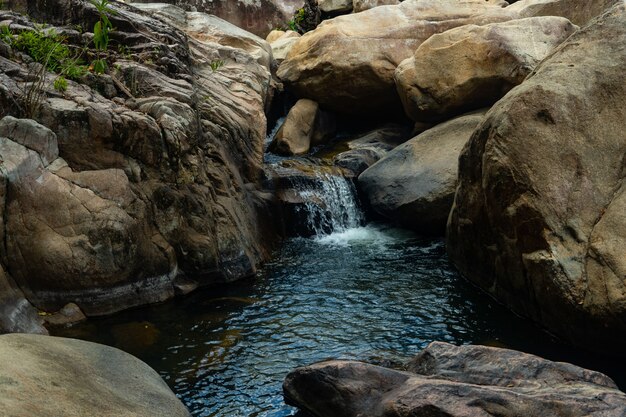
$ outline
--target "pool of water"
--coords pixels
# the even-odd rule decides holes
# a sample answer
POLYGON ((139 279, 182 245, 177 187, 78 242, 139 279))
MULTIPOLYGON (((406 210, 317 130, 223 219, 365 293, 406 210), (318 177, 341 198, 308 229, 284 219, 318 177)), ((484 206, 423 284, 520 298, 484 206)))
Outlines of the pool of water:
POLYGON ((293 239, 286 242, 255 279, 223 287, 203 290, 175 301, 125 312, 53 332, 58 335, 84 339, 115 346, 139 357, 158 371, 195 416, 287 416, 296 414, 296 410, 283 403, 281 385, 286 374, 295 367, 330 358, 359 359, 393 366, 404 361, 435 339, 459 344, 474 343, 510 347, 558 360, 565 360, 602 370, 619 379, 625 373, 610 362, 569 348, 526 321, 513 315, 460 278, 448 262, 442 240, 415 236, 407 232, 378 225, 369 225, 322 237, 293 239))

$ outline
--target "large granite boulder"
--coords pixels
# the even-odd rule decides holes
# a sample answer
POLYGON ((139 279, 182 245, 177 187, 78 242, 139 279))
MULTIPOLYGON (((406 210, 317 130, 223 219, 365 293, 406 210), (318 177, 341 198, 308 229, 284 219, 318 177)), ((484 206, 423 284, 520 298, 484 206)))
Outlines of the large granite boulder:
POLYGON ((355 417, 359 416, 378 417, 420 417, 424 416, 459 417, 504 417, 557 416, 580 417, 620 417, 626 414, 626 397, 606 375, 566 363, 554 362, 532 355, 511 350, 481 346, 456 346, 441 342, 433 342, 412 360, 404 372, 353 361, 328 361, 296 369, 286 376, 283 387, 286 402, 296 406, 316 417, 355 417))
POLYGON ((623 0, 594 0, 590 1, 570 0, 520 0, 507 7, 510 12, 517 15, 522 18, 536 16, 561 16, 566 18, 576 25, 585 25, 592 19, 601 14, 606 10, 616 4, 623 3, 623 0))
POLYGON ((357 13, 363 11, 371 9, 375 7, 386 5, 395 5, 400 4, 400 0, 353 0, 352 3, 353 8, 353 12, 357 13))
POLYGON ((406 113, 414 120, 428 122, 435 120, 445 120, 456 114, 491 105, 524 79, 549 53, 579 28, 563 17, 537 17, 490 24, 482 26, 467 25, 434 35, 419 46, 412 57, 402 62, 395 71, 396 85, 406 113))
MULTIPOLYGON (((106 314, 140 304, 164 300, 183 290, 180 278, 184 275, 185 288, 254 275, 257 263, 266 258, 276 237, 270 218, 271 201, 262 188, 262 162, 266 125, 265 111, 273 92, 271 48, 267 42, 214 17, 183 11, 173 6, 146 8, 150 13, 116 2, 111 20, 116 29, 110 36, 128 48, 118 53, 110 48, 108 73, 99 77, 90 74, 79 82, 68 81, 68 89, 61 94, 53 89, 54 74, 43 74, 41 103, 32 118, 41 124, 28 135, 8 127, 2 131, 2 154, 9 173, 4 194, 1 262, 28 301, 47 312, 57 310, 73 300, 88 315, 106 314), (46 146, 32 142, 38 131, 45 131, 46 146)), ((0 114, 25 115, 24 94, 34 76, 21 55, 7 53, 0 57, 0 114)), ((74 0, 57 0, 43 4, 29 1, 33 16, 52 25, 92 27, 97 14, 91 3, 74 0)), ((0 18, 12 31, 36 27, 29 17, 0 10, 0 18)), ((71 43, 82 45, 82 34, 66 26, 56 28, 71 43)), ((35 123, 22 120, 24 126, 35 123)))
POLYGON ((380 160, 364 171, 358 178, 358 184, 372 209, 382 216, 403 226, 421 233, 443 234, 453 201, 457 183, 458 158, 464 146, 485 114, 480 112, 456 118, 430 129, 392 150, 380 160))
POLYGON ((516 312, 531 318, 572 343, 594 349, 622 354, 626 346, 626 265, 626 194, 624 190, 624 156, 626 152, 626 85, 623 78, 626 65, 626 4, 615 7, 573 35, 535 69, 529 77, 494 106, 474 134, 460 157, 459 184, 448 226, 447 245, 450 257, 464 275, 516 312))
POLYGON ((79 417, 85 416, 102 417, 116 416, 123 417, 190 417, 189 412, 156 372, 140 360, 118 349, 89 342, 48 336, 16 334, 0 335, 0 414, 8 416, 47 417, 52 416, 79 417))
POLYGON ((322 22, 315 30, 306 34, 296 43, 278 69, 277 75, 300 97, 312 99, 329 108, 344 113, 360 114, 364 112, 389 113, 395 112, 400 106, 393 78, 394 71, 401 62, 412 55, 419 45, 434 34, 459 26, 470 24, 483 24, 511 19, 503 8, 508 3, 497 0, 484 1, 480 0, 407 0, 398 5, 376 7, 357 14, 346 15, 322 22))

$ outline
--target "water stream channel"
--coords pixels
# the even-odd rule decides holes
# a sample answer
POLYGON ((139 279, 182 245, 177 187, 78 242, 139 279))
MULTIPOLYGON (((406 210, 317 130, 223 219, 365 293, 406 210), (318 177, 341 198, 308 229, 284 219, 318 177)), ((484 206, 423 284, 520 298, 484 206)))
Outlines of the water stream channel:
MULTIPOLYGON (((283 403, 281 385, 286 374, 295 367, 330 358, 358 359, 392 366, 400 364, 434 340, 504 346, 542 355, 551 359, 566 360, 605 371, 618 378, 623 372, 602 361, 565 346, 527 321, 513 315, 459 277, 446 258, 443 239, 421 237, 381 224, 364 224, 352 192, 346 192, 344 178, 326 178, 329 185, 317 198, 325 198, 333 220, 314 237, 289 239, 255 278, 234 284, 201 290, 189 296, 161 304, 128 311, 109 317, 91 320, 73 327, 55 330, 55 334, 89 340, 118 347, 137 356, 158 371, 195 416, 295 416, 297 411, 283 403)), ((306 215, 324 217, 313 208, 306 215)))

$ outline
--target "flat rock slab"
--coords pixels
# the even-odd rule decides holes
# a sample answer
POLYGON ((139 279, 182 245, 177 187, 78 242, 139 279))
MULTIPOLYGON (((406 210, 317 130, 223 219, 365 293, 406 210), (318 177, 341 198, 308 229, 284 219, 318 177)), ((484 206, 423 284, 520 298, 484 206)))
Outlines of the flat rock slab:
POLYGON ((190 415, 184 406, 155 371, 138 359, 115 348, 78 340, 45 336, 17 334, 0 335, 0 415, 7 416, 48 417, 53 416, 76 417, 125 416, 142 417, 186 417, 190 415))
POLYGON ((404 372, 353 361, 329 361, 295 369, 287 376, 283 386, 286 402, 319 417, 355 417, 359 416, 378 417, 518 417, 522 416, 623 417, 626 413, 626 394, 618 390, 612 380, 605 375, 569 364, 549 361, 536 356, 512 350, 480 346, 456 346, 441 342, 434 342, 412 360, 404 372))

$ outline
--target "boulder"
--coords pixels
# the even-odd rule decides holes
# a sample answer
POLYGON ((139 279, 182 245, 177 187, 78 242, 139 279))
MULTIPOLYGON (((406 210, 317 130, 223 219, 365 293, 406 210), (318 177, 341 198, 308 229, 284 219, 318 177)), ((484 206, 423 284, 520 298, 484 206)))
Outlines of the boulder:
POLYGON ((342 146, 347 146, 348 150, 340 153, 333 157, 333 161, 334 165, 344 168, 352 172, 355 177, 358 177, 361 173, 379 160, 391 150, 405 141, 409 137, 406 127, 391 124, 386 126, 376 129, 349 141, 345 142, 342 146))
POLYGON ((381 215, 406 227, 421 233, 443 234, 453 201, 457 183, 458 158, 464 146, 471 136, 474 130, 483 119, 484 113, 480 112, 456 118, 430 129, 392 150, 380 160, 364 171, 358 178, 358 184, 372 209, 381 215))
POLYGON ((400 4, 400 0, 353 0, 352 4, 353 8, 353 12, 356 13, 374 8, 375 7, 386 5, 395 5, 400 4))
POLYGON ((292 31, 288 31, 277 37, 272 37, 273 39, 270 44, 272 51, 273 56, 278 64, 284 60, 295 43, 297 42, 301 35, 299 33, 292 31))
POLYGON ((562 416, 575 417, 622 417, 626 411, 626 397, 606 375, 566 363, 554 362, 532 355, 511 350, 481 346, 456 346, 441 342, 433 342, 412 360, 407 371, 399 371, 354 361, 328 361, 296 369, 287 375, 283 385, 284 396, 287 403, 298 407, 316 417, 385 417, 389 416, 406 417, 420 416, 475 417, 562 416))
POLYGON ((318 0, 319 9, 323 12, 329 14, 340 14, 347 13, 353 10, 352 0, 318 0))
POLYGON ((624 190, 624 156, 626 152, 626 85, 623 78, 626 65, 626 4, 616 6, 573 35, 537 67, 523 83, 511 91, 492 108, 467 145, 459 159, 459 183, 447 230, 447 247, 451 258, 462 274, 516 312, 529 317, 574 344, 592 349, 623 354, 626 344, 626 259, 623 255, 626 247, 626 194, 624 190))
POLYGON ((3 365, 0 371, 0 409, 5 416, 26 416, 37 417, 58 416, 75 417, 84 416, 103 417, 107 416, 134 417, 186 417, 191 416, 185 407, 156 372, 140 360, 118 349, 80 340, 35 335, 10 334, 0 336, 0 360, 3 365))
POLYGON ((407 0, 398 5, 377 7, 360 13, 346 15, 322 22, 315 30, 306 34, 296 43, 278 69, 277 74, 299 97, 312 99, 332 110, 350 114, 377 113, 395 113, 400 105, 393 78, 394 71, 401 62, 412 55, 419 45, 434 34, 456 27, 472 23, 481 24, 509 20, 509 16, 502 7, 508 3, 497 0, 486 1, 478 0, 407 0))
POLYGON ((276 134, 274 139, 269 148, 270 151, 281 155, 298 155, 307 153, 312 145, 319 144, 333 135, 335 126, 333 117, 321 110, 316 102, 306 99, 301 99, 292 107, 286 117, 285 121, 276 134))
POLYGON ((456 114, 491 105, 503 96, 512 88, 521 83, 536 65, 578 28, 563 17, 536 17, 495 23, 482 26, 467 25, 434 35, 418 47, 413 57, 402 62, 396 70, 394 77, 406 114, 414 120, 427 122, 447 119, 456 114))
POLYGON ((510 12, 521 17, 546 16, 561 16, 566 18, 576 25, 582 26, 587 24, 591 20, 616 4, 623 3, 622 0, 595 0, 591 1, 569 0, 520 0, 507 7, 510 12))

